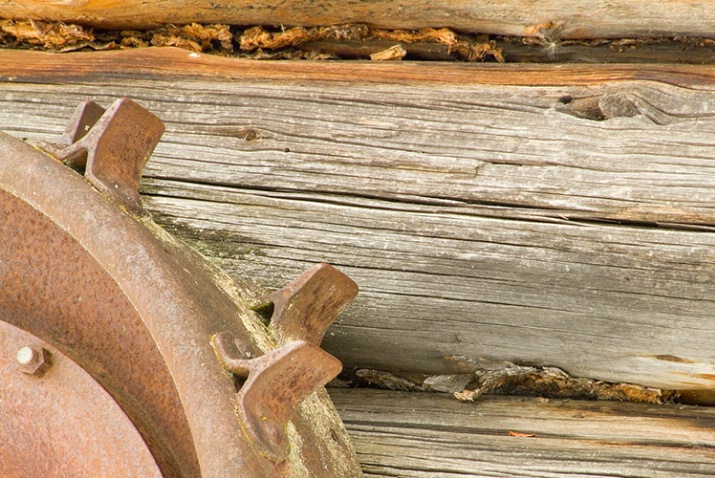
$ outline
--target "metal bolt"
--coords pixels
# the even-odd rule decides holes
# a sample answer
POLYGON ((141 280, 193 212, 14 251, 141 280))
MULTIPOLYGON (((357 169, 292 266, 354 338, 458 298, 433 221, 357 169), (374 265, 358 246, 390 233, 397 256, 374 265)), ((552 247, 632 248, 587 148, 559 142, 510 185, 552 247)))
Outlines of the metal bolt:
POLYGON ((27 365, 31 363, 35 360, 37 355, 35 351, 31 347, 25 346, 18 350, 17 355, 17 361, 22 365, 27 365))
POLYGON ((39 377, 41 377, 51 367, 51 355, 49 351, 42 347, 23 346, 17 351, 16 358, 21 372, 39 377))

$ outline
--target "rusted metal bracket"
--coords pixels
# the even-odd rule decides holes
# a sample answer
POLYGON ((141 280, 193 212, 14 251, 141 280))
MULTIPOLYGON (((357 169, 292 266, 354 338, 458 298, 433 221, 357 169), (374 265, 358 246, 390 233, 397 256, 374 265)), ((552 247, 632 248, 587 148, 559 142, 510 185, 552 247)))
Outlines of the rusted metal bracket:
POLYGON ((143 169, 164 131, 164 126, 160 119, 130 99, 123 98, 113 103, 106 111, 94 101, 86 101, 79 105, 69 122, 62 138, 58 144, 45 142, 38 145, 44 150, 74 169, 85 169, 85 176, 94 187, 131 211, 138 212, 142 210, 139 194, 139 183, 143 169))
POLYGON ((218 355, 225 369, 236 376, 246 380, 237 395, 237 407, 244 429, 249 437, 266 457, 277 462, 285 460, 290 452, 290 445, 286 433, 287 422, 305 399, 337 375, 343 367, 338 360, 315 345, 306 341, 293 341, 258 358, 246 358, 246 353, 241 353, 236 345, 236 338, 227 332, 214 336, 213 343, 218 355))
POLYGON ((141 209, 138 187, 142 169, 164 130, 160 120, 129 99, 120 99, 106 110, 91 101, 79 106, 59 143, 40 145, 47 154, 0 132, 0 333, 0 393, 17 398, 0 401, 0 424, 0 443, 18 443, 0 447, 0 469, 18 476, 53 476, 47 469, 79 476, 104 475, 118 469, 123 476, 208 477, 358 477, 362 475, 343 426, 322 386, 341 369, 340 362, 317 346, 329 325, 357 292, 357 286, 333 267, 321 263, 263 302, 274 304, 271 324, 267 326, 234 289, 234 281, 205 258, 155 225, 141 209), (57 428, 66 426, 55 405, 61 403, 68 416, 86 417, 77 424, 83 432, 54 440, 57 428), (99 440, 91 448, 70 440, 89 435, 99 440), (123 442, 112 436, 110 423, 129 438, 123 442), (245 380, 237 394, 237 376, 245 380), (98 455, 88 461, 87 449, 98 455), (18 410, 20 402, 30 409, 18 410))
POLYGON ((267 296, 259 307, 268 309, 267 305, 272 304, 273 308, 270 320, 271 327, 286 339, 304 339, 319 346, 328 328, 342 311, 344 307, 354 299, 358 292, 358 285, 344 274, 329 264, 322 263, 314 266, 283 288, 267 296))
POLYGON ((228 332, 216 335, 213 340, 214 347, 223 366, 229 372, 245 381, 237 395, 237 408, 247 435, 260 449, 263 455, 275 461, 282 461, 288 456, 290 449, 285 432, 288 421, 300 404, 318 388, 337 376, 342 368, 339 361, 318 347, 326 331, 342 310, 357 295, 358 287, 351 279, 329 264, 322 263, 314 266, 283 288, 267 296, 257 308, 272 311, 270 325, 274 332, 290 342, 260 357, 254 357, 243 342, 228 332))

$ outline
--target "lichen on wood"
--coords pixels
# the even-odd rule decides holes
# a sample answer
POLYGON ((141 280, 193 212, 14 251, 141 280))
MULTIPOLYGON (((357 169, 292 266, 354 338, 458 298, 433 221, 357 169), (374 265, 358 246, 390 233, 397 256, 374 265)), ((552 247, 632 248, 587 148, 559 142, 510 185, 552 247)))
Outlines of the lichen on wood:
POLYGON ((511 364, 499 370, 480 370, 475 373, 476 380, 462 391, 454 393, 456 399, 472 401, 484 393, 504 395, 535 395, 547 398, 588 400, 609 400, 660 404, 673 400, 677 396, 676 392, 626 383, 612 383, 586 378, 572 377, 564 371, 556 367, 528 367, 511 364))
POLYGON ((343 386, 369 387, 388 390, 441 392, 452 393, 457 400, 473 402, 484 394, 493 395, 535 396, 560 399, 620 401, 641 403, 660 404, 680 399, 677 392, 627 383, 611 383, 587 378, 573 377, 557 367, 542 367, 522 366, 505 362, 500 368, 476 369, 473 374, 447 375, 404 374, 366 369, 359 369, 354 372, 354 376, 344 381, 343 386))
POLYGON ((565 39, 558 24, 546 23, 534 26, 532 36, 499 36, 459 32, 446 28, 427 28, 411 30, 378 28, 361 23, 340 24, 310 27, 300 26, 285 28, 281 27, 234 25, 215 23, 193 23, 182 25, 163 25, 152 29, 106 30, 82 25, 57 22, 0 19, 0 44, 12 48, 41 49, 58 52, 70 52, 83 49, 100 50, 143 48, 154 46, 173 46, 199 53, 259 59, 306 59, 310 60, 383 58, 385 50, 394 47, 395 51, 387 55, 388 59, 443 61, 550 62, 571 62, 602 63, 644 62, 706 64, 715 63, 715 38, 663 37, 596 39, 565 39))
POLYGON ((180 26, 169 25, 151 30, 143 30, 101 31, 80 25, 57 22, 0 20, 0 44, 16 48, 36 48, 59 52, 68 52, 86 48, 96 50, 135 48, 142 48, 152 46, 173 46, 197 52, 207 52, 225 54, 233 52, 233 36, 228 25, 214 24, 203 25, 196 23, 180 26))
POLYGON ((91 28, 87 28, 79 25, 67 24, 60 22, 28 21, 17 21, 0 19, 0 44, 15 46, 27 45, 33 47, 38 47, 49 50, 59 50, 77 45, 83 46, 92 43, 95 39, 91 28))
POLYGON ((376 29, 364 24, 347 24, 305 28, 301 27, 273 29, 261 26, 247 27, 234 27, 224 24, 207 24, 167 25, 147 30, 103 31, 84 26, 57 22, 0 20, 0 43, 17 48, 38 48, 54 51, 64 52, 87 48, 96 50, 138 48, 153 46, 173 46, 196 52, 229 55, 249 56, 259 59, 298 59, 302 58, 325 59, 334 57, 317 51, 306 51, 296 48, 308 42, 321 41, 333 42, 358 41, 363 43, 384 39, 392 40, 398 43, 389 54, 381 53, 384 49, 379 49, 365 56, 376 55, 374 59, 397 59, 407 55, 406 44, 443 44, 447 49, 447 54, 466 61, 504 60, 501 50, 494 41, 485 36, 475 37, 460 35, 446 28, 438 29, 427 28, 413 31, 376 29))
MULTIPOLYGON (((150 37, 150 43, 154 46, 176 46, 181 48, 193 50, 197 52, 209 52, 214 51, 225 54, 231 53, 234 49, 233 42, 233 36, 228 25, 218 24, 200 25, 202 24, 193 23, 188 25, 180 26, 169 25, 146 33, 142 32, 144 37, 150 37)), ((124 38, 132 38, 129 36, 124 36, 124 38)))
POLYGON ((372 60, 387 59, 397 59, 395 52, 404 52, 397 55, 401 59, 408 53, 404 44, 431 43, 446 45, 449 54, 455 53, 457 57, 469 61, 483 61, 489 58, 503 63, 504 57, 494 41, 485 36, 481 36, 473 38, 458 34, 446 28, 437 29, 429 28, 414 31, 400 30, 389 30, 369 27, 363 24, 348 24, 313 28, 296 27, 274 31, 258 26, 246 30, 238 39, 241 50, 247 51, 262 50, 278 50, 289 47, 297 47, 310 41, 332 41, 336 42, 353 41, 391 40, 398 43, 394 46, 395 50, 388 54, 382 54, 383 49, 370 54, 372 60))

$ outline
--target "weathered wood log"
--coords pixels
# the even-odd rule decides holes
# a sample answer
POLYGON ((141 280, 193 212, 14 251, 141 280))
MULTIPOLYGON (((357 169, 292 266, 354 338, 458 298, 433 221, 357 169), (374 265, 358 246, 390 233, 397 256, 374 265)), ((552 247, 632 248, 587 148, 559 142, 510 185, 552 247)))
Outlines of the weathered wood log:
POLYGON ((56 138, 77 102, 88 97, 104 103, 129 94, 164 119, 168 129, 144 175, 144 202, 160 222, 205 252, 238 278, 257 280, 263 287, 279 287, 312 262, 331 261, 359 282, 362 294, 326 336, 324 346, 351 367, 438 373, 468 372, 492 361, 557 366, 576 376, 678 389, 712 389, 714 383, 715 301, 711 288, 715 277, 715 222, 713 157, 715 118, 715 73, 710 67, 634 66, 545 66, 255 62, 209 57, 172 49, 63 55, 9 51, 0 52, 1 129, 33 141, 56 138))
POLYGON ((346 425, 366 476, 383 478, 388 476, 438 478, 513 476, 548 477, 575 476, 598 476, 701 477, 711 474, 715 456, 715 409, 706 407, 660 406, 611 402, 587 402, 508 397, 485 397, 475 404, 464 404, 444 395, 420 393, 330 389, 330 394, 346 425))
POLYGON ((437 63, 421 64, 385 62, 372 63, 356 62, 349 63, 333 62, 312 63, 289 61, 259 62, 200 54, 176 48, 143 48, 138 51, 119 50, 99 52, 76 52, 69 56, 18 50, 5 50, 1 52, 4 63, 0 72, 0 80, 60 84, 76 81, 86 82, 100 75, 110 81, 123 81, 131 74, 150 79, 171 81, 220 79, 226 81, 269 82, 329 82, 335 84, 355 82, 361 86, 374 84, 438 86, 479 85, 493 85, 535 87, 585 87, 632 81, 671 84, 677 88, 707 89, 715 79, 715 71, 709 66, 689 65, 674 66, 657 64, 637 65, 574 64, 547 66, 536 64, 488 64, 474 65, 437 63))
POLYGON ((207 23, 214 22, 242 25, 316 26, 349 23, 368 23, 378 27, 396 29, 417 29, 429 27, 449 27, 459 31, 505 35, 528 36, 546 35, 552 38, 612 38, 665 36, 713 37, 714 33, 715 13, 710 2, 703 0, 672 0, 653 2, 647 0, 549 1, 532 2, 516 1, 485 2, 476 0, 462 1, 421 2, 388 0, 365 2, 334 0, 324 2, 227 0, 219 3, 205 0, 184 0, 171 2, 130 0, 120 2, 112 0, 68 1, 17 0, 0 2, 0 18, 62 21, 113 29, 150 28, 165 24, 207 23))

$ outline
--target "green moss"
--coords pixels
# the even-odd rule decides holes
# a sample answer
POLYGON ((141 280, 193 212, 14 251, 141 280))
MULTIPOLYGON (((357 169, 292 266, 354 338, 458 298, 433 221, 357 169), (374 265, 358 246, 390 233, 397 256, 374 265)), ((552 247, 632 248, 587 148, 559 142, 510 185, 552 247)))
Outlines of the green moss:
POLYGON ((250 260, 254 257, 262 257, 266 255, 262 249, 262 245, 253 243, 243 236, 225 231, 195 229, 188 225, 177 222, 175 217, 158 213, 152 212, 153 220, 170 233, 188 244, 210 259, 219 259, 250 260))

